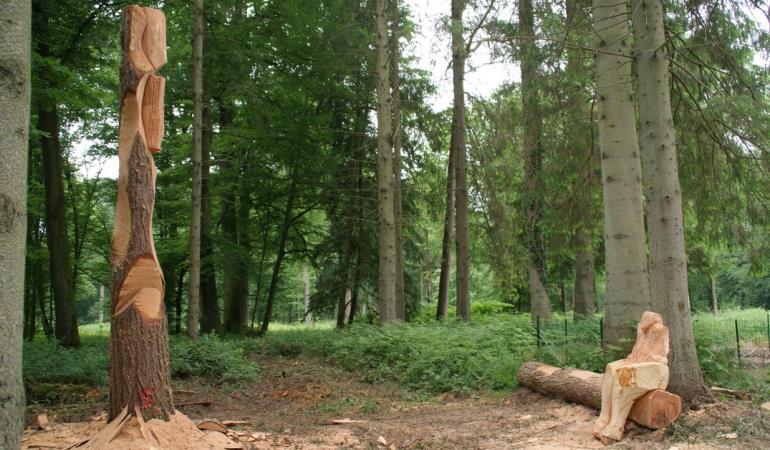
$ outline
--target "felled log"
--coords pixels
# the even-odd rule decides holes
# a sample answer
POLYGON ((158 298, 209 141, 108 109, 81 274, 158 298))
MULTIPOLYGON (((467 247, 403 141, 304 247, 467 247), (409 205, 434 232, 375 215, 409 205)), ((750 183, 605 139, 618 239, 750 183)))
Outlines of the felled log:
MULTIPOLYGON (((521 366, 517 374, 518 384, 538 392, 596 409, 601 409, 601 385, 602 375, 594 372, 571 368, 560 368, 537 362, 531 361, 521 366)), ((653 390, 638 399, 634 404, 628 417, 636 423, 644 427, 652 429, 659 429, 667 426, 678 418, 681 412, 681 397, 662 390, 653 390)))

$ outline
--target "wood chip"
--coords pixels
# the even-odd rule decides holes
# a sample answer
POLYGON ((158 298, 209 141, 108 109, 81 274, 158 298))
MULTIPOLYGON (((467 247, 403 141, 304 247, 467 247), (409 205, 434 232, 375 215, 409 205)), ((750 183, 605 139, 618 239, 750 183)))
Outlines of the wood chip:
POLYGON ((252 423, 248 421, 234 420, 224 420, 220 423, 228 427, 232 426, 249 425, 252 423))
POLYGON ((388 444, 387 440, 382 436, 379 436, 377 442, 382 445, 385 446, 389 445, 388 444))
POLYGON ((717 437, 720 437, 726 439, 737 439, 737 437, 738 437, 736 432, 734 432, 732 433, 721 434, 717 437))
POLYGON ((209 406, 213 404, 214 402, 210 400, 202 400, 198 401, 194 401, 177 403, 175 403, 176 408, 177 407, 192 406, 196 405, 205 406, 209 406))
POLYGON ((47 430, 50 428, 49 421, 47 415, 48 414, 39 414, 37 417, 37 425, 39 429, 43 430, 47 430))
POLYGON ((367 422, 364 420, 359 420, 348 418, 343 418, 341 419, 334 419, 327 422, 328 425, 353 424, 351 423, 363 423, 367 422))
POLYGON ((201 430, 205 430, 214 431, 222 433, 227 433, 227 428, 220 422, 214 419, 204 419, 196 422, 196 426, 201 430))
POLYGON ((769 401, 762 404, 761 403, 761 407, 762 409, 770 411, 770 401, 769 401))
POLYGON ((716 394, 720 394, 733 397, 742 400, 750 400, 752 399, 751 395, 745 392, 729 389, 715 386, 711 386, 711 391, 716 394))
POLYGON ((28 443, 28 448, 59 448, 61 444, 44 441, 40 441, 34 442, 35 441, 28 443))

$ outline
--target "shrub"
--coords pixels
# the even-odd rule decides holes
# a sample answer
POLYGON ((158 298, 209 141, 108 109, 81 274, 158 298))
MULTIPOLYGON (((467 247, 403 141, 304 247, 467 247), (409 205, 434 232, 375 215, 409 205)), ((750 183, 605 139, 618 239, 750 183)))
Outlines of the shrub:
POLYGON ((170 346, 171 372, 173 377, 179 378, 202 377, 209 381, 218 381, 229 383, 253 380, 258 376, 258 370, 256 364, 246 359, 241 339, 226 339, 220 338, 215 335, 204 335, 195 341, 180 337, 172 337, 170 346))

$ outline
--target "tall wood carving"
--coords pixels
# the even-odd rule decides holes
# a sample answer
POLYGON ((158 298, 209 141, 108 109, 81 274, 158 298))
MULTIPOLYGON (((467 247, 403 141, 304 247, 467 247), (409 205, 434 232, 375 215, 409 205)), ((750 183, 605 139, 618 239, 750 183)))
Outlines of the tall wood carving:
POLYGON ((654 312, 646 311, 642 316, 638 326, 636 341, 632 351, 627 358, 607 364, 602 380, 602 394, 601 413, 594 426, 593 434, 605 444, 622 439, 626 420, 635 401, 650 391, 666 389, 669 378, 667 355, 669 351, 669 332, 660 315, 654 312))
POLYGON ((165 79, 154 73, 166 63, 165 16, 161 11, 132 5, 126 8, 122 32, 121 96, 119 138, 119 158, 120 164, 115 224, 111 247, 112 284, 111 288, 112 308, 110 362, 110 418, 116 418, 126 406, 129 413, 140 415, 146 420, 157 418, 168 420, 173 411, 170 381, 167 327, 163 305, 164 280, 153 243, 152 218, 155 196, 156 170, 152 154, 159 152, 163 133, 163 106, 165 79))

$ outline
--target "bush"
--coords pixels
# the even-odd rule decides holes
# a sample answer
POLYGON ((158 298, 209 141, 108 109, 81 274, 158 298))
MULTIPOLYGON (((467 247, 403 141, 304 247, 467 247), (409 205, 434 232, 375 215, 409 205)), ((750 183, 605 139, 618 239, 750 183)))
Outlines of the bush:
POLYGON ((170 345, 171 369, 172 376, 176 378, 202 377, 209 381, 220 381, 226 383, 230 383, 253 380, 259 375, 257 365, 245 358, 242 342, 245 338, 237 339, 223 339, 213 335, 204 335, 195 341, 180 337, 172 337, 170 345))

